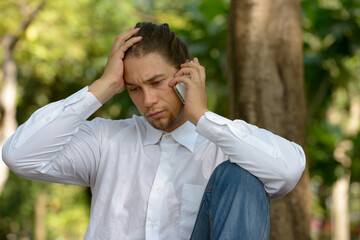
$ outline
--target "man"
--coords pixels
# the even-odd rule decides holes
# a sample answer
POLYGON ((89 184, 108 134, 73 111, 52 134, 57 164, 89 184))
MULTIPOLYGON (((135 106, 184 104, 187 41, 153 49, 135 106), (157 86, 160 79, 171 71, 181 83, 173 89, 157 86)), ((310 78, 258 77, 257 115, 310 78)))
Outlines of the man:
POLYGON ((92 193, 91 216, 85 239, 269 239, 269 199, 282 197, 295 186, 301 175, 305 165, 305 157, 301 147, 269 132, 239 120, 232 121, 208 111, 205 84, 205 69, 196 57, 190 62, 186 45, 172 33, 167 24, 139 23, 116 38, 102 77, 83 89, 64 100, 47 105, 34 113, 26 123, 19 127, 15 134, 8 140, 3 150, 3 159, 14 172, 26 178, 36 180, 90 186, 92 193), (121 120, 108 120, 97 118, 91 121, 85 120, 116 94, 122 93, 126 89, 142 116, 121 120), (178 83, 184 83, 187 88, 184 105, 172 88, 178 83))

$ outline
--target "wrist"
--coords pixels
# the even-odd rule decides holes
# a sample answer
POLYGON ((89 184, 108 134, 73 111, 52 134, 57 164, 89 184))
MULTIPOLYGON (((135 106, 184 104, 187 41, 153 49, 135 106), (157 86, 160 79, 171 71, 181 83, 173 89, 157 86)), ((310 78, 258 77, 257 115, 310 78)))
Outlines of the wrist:
POLYGON ((103 104, 110 100, 115 94, 122 92, 119 86, 117 86, 111 82, 107 81, 104 79, 100 78, 92 83, 89 87, 89 92, 93 93, 95 97, 99 100, 101 104, 103 104))
POLYGON ((201 117, 207 112, 209 111, 208 109, 204 109, 202 110, 197 112, 194 116, 189 119, 189 121, 193 123, 196 126, 201 117))

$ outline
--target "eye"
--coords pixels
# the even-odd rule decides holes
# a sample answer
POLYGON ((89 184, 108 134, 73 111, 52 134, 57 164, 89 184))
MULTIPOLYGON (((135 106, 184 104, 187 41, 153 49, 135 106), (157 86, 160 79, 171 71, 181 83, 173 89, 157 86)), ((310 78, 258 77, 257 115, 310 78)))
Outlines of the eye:
POLYGON ((152 85, 159 85, 160 84, 162 80, 154 80, 156 81, 152 81, 151 84, 152 85))
POLYGON ((129 90, 127 91, 131 92, 135 92, 139 90, 139 87, 132 87, 127 89, 129 90))

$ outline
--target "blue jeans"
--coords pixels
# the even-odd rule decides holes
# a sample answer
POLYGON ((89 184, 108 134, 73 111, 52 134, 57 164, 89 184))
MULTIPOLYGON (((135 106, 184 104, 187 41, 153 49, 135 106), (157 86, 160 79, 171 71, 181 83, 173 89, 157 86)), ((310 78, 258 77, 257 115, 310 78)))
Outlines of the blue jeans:
POLYGON ((269 199, 264 189, 264 185, 254 176, 239 166, 228 161, 225 161, 216 168, 212 174, 206 187, 201 203, 199 211, 192 235, 190 240, 260 240, 269 238, 270 226, 270 215, 269 217, 270 204, 269 199))

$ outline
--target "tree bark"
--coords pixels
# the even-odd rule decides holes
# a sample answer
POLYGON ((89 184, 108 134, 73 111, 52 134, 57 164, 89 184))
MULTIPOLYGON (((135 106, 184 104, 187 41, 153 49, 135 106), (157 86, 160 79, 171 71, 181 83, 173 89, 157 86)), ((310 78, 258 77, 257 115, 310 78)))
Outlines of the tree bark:
MULTIPOLYGON (((13 58, 13 52, 17 43, 22 35, 24 34, 27 28, 34 19, 40 10, 44 6, 44 2, 41 2, 37 8, 30 12, 27 7, 20 4, 19 8, 24 15, 23 19, 20 23, 14 34, 6 34, 1 40, 1 44, 3 51, 3 58, 2 73, 3 77, 2 82, 2 88, 0 94, 1 123, 0 124, 0 148, 1 150, 6 140, 17 128, 16 111, 16 101, 17 79, 17 65, 13 58)), ((0 154, 0 196, 7 180, 9 170, 2 160, 2 156, 0 154)))
POLYGON ((350 240, 350 231, 349 206, 348 202, 349 200, 350 174, 350 173, 347 173, 336 181, 332 189, 332 203, 331 220, 332 240, 350 240))
POLYGON ((48 194, 46 189, 40 186, 40 187, 37 193, 35 207, 35 235, 35 239, 40 240, 46 240, 47 238, 46 224, 47 204, 48 194))
MULTIPOLYGON (((15 36, 7 35, 2 39, 3 53, 4 58, 3 63, 3 70, 2 68, 3 76, 2 89, 1 94, 0 103, 2 114, 2 119, 0 137, 0 148, 2 148, 7 138, 15 131, 17 127, 16 114, 16 100, 17 78, 17 67, 15 62, 12 57, 12 50, 11 46, 15 36)), ((0 161, 0 196, 7 179, 8 175, 8 169, 4 162, 0 161)), ((1 160, 3 158, 0 156, 1 160)))
POLYGON ((341 125, 341 122, 332 116, 341 116, 346 120, 346 124, 342 125, 342 130, 344 133, 344 140, 337 144, 333 154, 335 161, 341 164, 344 172, 335 182, 332 187, 331 225, 332 239, 335 240, 349 240, 350 238, 349 200, 349 191, 350 185, 352 160, 348 154, 348 152, 352 151, 354 147, 353 141, 350 139, 356 137, 360 128, 360 94, 358 86, 353 83, 349 83, 348 91, 349 110, 347 114, 343 113, 342 109, 334 107, 328 109, 328 119, 335 125, 341 125))
MULTIPOLYGON (((228 71, 231 112, 232 118, 242 119, 250 123, 269 130, 299 144, 305 149, 305 129, 306 111, 303 76, 302 49, 302 37, 300 17, 300 0, 232 0, 229 13, 228 56, 228 71)), ((311 202, 308 171, 307 167, 301 179, 293 191, 282 199, 271 202, 271 231, 270 238, 278 240, 293 240, 310 239, 311 202)))

